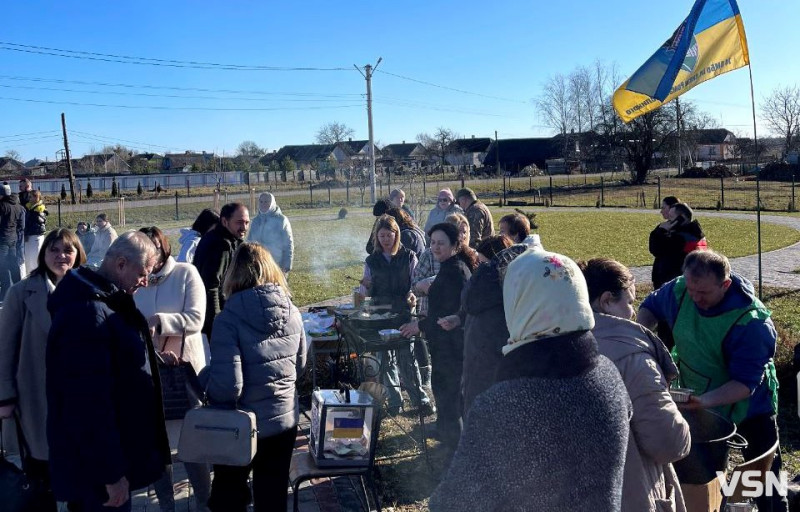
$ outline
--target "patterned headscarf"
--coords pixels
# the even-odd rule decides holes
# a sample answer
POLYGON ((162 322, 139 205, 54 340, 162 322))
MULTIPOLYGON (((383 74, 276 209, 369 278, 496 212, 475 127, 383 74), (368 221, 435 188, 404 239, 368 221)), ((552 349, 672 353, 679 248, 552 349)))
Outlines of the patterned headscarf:
POLYGON ((520 255, 509 264, 505 274, 503 294, 506 321, 510 335, 508 343, 503 349, 504 355, 525 344, 542 339, 563 335, 569 333, 589 330, 594 327, 594 316, 590 305, 587 286, 583 275, 575 262, 565 256, 545 251, 529 250, 520 255))

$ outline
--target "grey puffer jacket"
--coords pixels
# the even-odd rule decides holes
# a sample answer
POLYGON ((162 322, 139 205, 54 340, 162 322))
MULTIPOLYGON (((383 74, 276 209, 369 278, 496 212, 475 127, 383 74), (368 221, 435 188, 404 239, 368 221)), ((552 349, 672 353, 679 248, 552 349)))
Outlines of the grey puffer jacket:
POLYGON ((624 472, 621 512, 686 512, 683 496, 671 463, 681 459, 689 453, 691 441, 689 427, 668 392, 669 382, 677 377, 678 371, 663 343, 651 332, 635 322, 595 312, 595 326, 592 331, 597 340, 600 353, 610 359, 619 370, 633 406, 633 414, 624 472))
POLYGON ((259 438, 273 436, 295 426, 298 422, 299 410, 295 381, 303 373, 306 362, 306 342, 301 315, 284 290, 275 284, 269 284, 234 293, 226 302, 224 309, 215 319, 211 343, 211 362, 201 379, 208 379, 208 395, 211 403, 229 405, 236 403, 241 408, 255 412, 259 438))

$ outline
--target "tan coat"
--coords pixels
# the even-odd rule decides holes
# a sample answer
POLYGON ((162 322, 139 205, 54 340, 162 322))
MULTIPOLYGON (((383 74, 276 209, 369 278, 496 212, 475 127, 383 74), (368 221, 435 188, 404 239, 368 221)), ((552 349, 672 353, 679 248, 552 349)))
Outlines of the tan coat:
POLYGON ((685 457, 690 449, 690 436, 689 427, 668 392, 669 381, 677 376, 677 370, 662 342, 651 332, 637 323, 616 317, 595 313, 595 326, 592 331, 598 343, 600 353, 610 359, 619 370, 633 405, 633 414, 624 471, 623 487, 622 512, 686 512, 685 503, 671 463, 685 457))
MULTIPOLYGON (((10 288, 0 312, 0 393, 0 404, 6 402, 15 403, 20 417, 24 434, 33 458, 40 460, 48 460, 48 447, 46 431, 47 406, 45 382, 45 360, 47 341, 51 320, 47 307, 47 299, 55 287, 46 276, 34 275, 19 282, 10 288)), ((12 421, 5 421, 3 432, 14 430, 12 421)))

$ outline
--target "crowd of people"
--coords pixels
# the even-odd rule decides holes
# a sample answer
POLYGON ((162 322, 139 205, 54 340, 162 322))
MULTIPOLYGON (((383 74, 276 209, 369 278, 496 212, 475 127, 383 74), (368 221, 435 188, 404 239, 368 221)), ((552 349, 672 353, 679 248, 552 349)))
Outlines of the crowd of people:
MULTIPOLYGON (((470 189, 440 191, 422 231, 400 188, 373 206, 375 221, 369 236, 360 292, 404 318, 400 331, 414 342, 382 354, 389 415, 403 409, 402 381, 412 407, 437 416, 433 435, 440 443, 444 464, 429 505, 432 511, 495 510, 581 510, 616 511, 687 511, 674 464, 691 450, 691 431, 680 410, 710 409, 731 421, 748 440, 747 460, 766 452, 777 440, 777 382, 773 360, 777 336, 769 311, 755 296, 751 282, 731 270, 727 257, 711 250, 690 207, 673 197, 664 198, 661 223, 650 233, 654 289, 634 313, 635 281, 629 269, 608 257, 577 261, 545 249, 529 218, 518 212, 501 217, 497 235, 491 212, 470 189), (688 402, 677 406, 669 391, 672 384, 695 390, 688 402), (654 332, 665 333, 669 346, 654 332)), ((47 212, 30 182, 20 182, 20 194, 0 186, 0 333, 0 418, 14 418, 19 427, 24 469, 39 490, 37 510, 52 511, 63 500, 70 511, 130 510, 130 492, 153 484, 162 511, 175 511, 170 449, 176 445, 176 421, 165 419, 158 368, 186 362, 199 377, 208 404, 254 411, 258 428, 257 453, 248 466, 184 464, 201 511, 285 510, 290 466, 300 411, 296 382, 306 367, 308 342, 286 280, 293 266, 294 240, 291 225, 271 193, 260 194, 256 217, 240 202, 201 212, 190 228, 182 230, 177 259, 166 234, 155 225, 117 235, 104 213, 96 217, 94 231, 83 221, 75 230, 46 228, 47 212)), ((759 510, 787 511, 785 497, 758 498, 759 510)), ((203 404, 203 393, 188 387, 193 405, 203 404)), ((781 458, 778 451, 771 471, 780 472, 781 458)))

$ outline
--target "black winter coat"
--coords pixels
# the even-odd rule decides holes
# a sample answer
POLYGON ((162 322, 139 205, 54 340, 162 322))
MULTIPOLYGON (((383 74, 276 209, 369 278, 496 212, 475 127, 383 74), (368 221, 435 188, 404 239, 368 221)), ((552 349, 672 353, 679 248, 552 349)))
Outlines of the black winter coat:
POLYGON ((502 287, 497 266, 493 263, 488 263, 479 266, 467 285, 463 299, 463 308, 466 315, 464 326, 463 396, 464 404, 464 415, 469 410, 475 397, 490 387, 494 383, 497 368, 503 359, 502 349, 507 343, 509 336, 504 313, 502 287))
POLYGON ((679 224, 668 230, 658 226, 649 234, 649 251, 654 257, 652 272, 652 280, 654 289, 658 289, 665 283, 683 274, 682 268, 686 255, 693 250, 706 244, 705 236, 698 221, 694 221, 679 224))
POLYGON ((425 234, 418 228, 401 228, 401 241, 402 245, 419 257, 426 247, 425 242, 425 234))
POLYGON ((222 291, 224 276, 232 260, 233 254, 242 242, 232 234, 220 223, 202 237, 195 252, 193 263, 198 270, 204 284, 207 296, 206 314, 202 331, 210 339, 214 319, 224 307, 225 300, 222 291))
POLYGON ((22 217, 24 227, 24 207, 20 205, 16 195, 0 196, 0 245, 5 246, 16 246, 18 238, 18 219, 22 217))
POLYGON ((471 276, 471 272, 466 264, 456 255, 441 263, 440 269, 428 292, 429 303, 428 314, 426 318, 420 320, 419 327, 425 334, 425 338, 431 343, 455 343, 459 346, 463 344, 463 331, 460 327, 447 332, 438 325, 437 320, 442 317, 458 313, 461 305, 461 294, 462 290, 471 276))
POLYGON ((115 483, 125 476, 132 490, 147 486, 159 478, 170 461, 170 452, 164 421, 158 370, 146 320, 136 308, 132 297, 95 272, 85 267, 67 273, 47 302, 52 321, 47 343, 46 370, 47 406, 48 410, 47 428, 52 486, 57 500, 82 500, 90 497, 101 498, 105 496, 105 485, 115 483))

